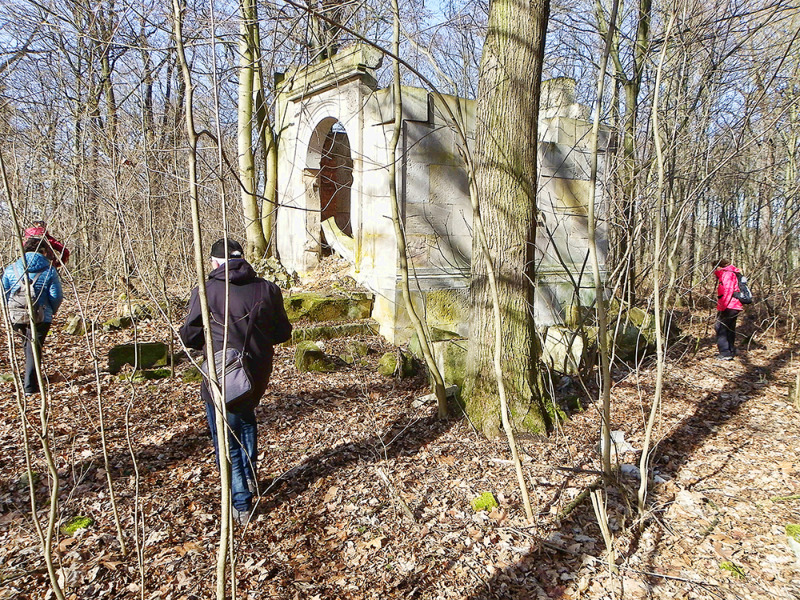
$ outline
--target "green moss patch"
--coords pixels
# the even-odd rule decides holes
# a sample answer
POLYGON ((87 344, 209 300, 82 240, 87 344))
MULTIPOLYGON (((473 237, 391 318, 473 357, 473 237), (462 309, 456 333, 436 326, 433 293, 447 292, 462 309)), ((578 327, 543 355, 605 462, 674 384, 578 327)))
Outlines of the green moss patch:
POLYGON ((391 377, 398 375, 402 378, 410 377, 415 374, 416 368, 412 356, 408 353, 402 351, 386 352, 379 360, 378 365, 378 373, 386 377, 391 377), (398 353, 400 362, 402 363, 398 363, 398 353))
POLYGON ((116 346, 109 350, 108 361, 108 369, 111 374, 117 374, 125 364, 134 366, 140 369, 148 369, 154 367, 162 367, 168 365, 168 350, 167 345, 160 342, 149 342, 151 343, 129 344, 124 344, 116 346))
POLYGON ((743 568, 730 561, 726 561, 719 564, 720 569, 730 572, 735 578, 743 580, 746 578, 746 574, 743 568))
POLYGON ((76 314, 68 318, 63 330, 66 334, 71 335, 81 336, 85 334, 85 327, 82 319, 80 315, 76 314))
POLYGON ((203 379, 203 375, 197 367, 191 366, 183 372, 182 381, 185 383, 201 383, 203 379))
POLYGON ((284 306, 290 321, 295 322, 301 320, 307 320, 312 322, 349 321, 365 319, 369 318, 372 310, 373 302, 373 295, 365 293, 356 293, 341 296, 325 295, 307 292, 300 292, 284 298, 284 306))
POLYGON ((379 332, 379 326, 377 322, 372 320, 367 320, 359 322, 330 325, 322 325, 298 328, 293 330, 291 341, 284 343, 284 346, 296 344, 302 341, 314 341, 332 339, 363 335, 377 335, 379 332))
POLYGON ((298 371, 303 372, 333 372, 336 368, 332 358, 326 355, 316 343, 308 341, 298 343, 295 352, 295 365, 298 371))
POLYGON ((485 492, 471 501, 471 507, 475 512, 486 511, 490 511, 495 508, 499 507, 499 504, 494 496, 491 492, 485 492))
POLYGON ((85 516, 75 516, 65 522, 61 527, 61 532, 66 535, 71 536, 81 529, 85 529, 91 526, 94 522, 92 518, 85 516))
POLYGON ((800 524, 790 524, 785 526, 785 532, 788 537, 795 540, 796 542, 800 543, 800 524))

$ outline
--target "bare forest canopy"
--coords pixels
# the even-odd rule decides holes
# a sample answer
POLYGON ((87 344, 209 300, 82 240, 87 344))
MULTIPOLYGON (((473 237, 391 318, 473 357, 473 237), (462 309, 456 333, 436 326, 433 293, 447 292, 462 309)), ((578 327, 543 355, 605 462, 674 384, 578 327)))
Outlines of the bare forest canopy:
MULTIPOLYGON (((798 226, 798 19, 796 7, 787 2, 642 2, 623 4, 611 52, 601 120, 616 132, 617 147, 607 166, 605 186, 612 204, 608 217, 613 277, 634 287, 646 284, 654 220, 663 219, 666 243, 663 250, 678 298, 692 302, 709 271, 711 256, 732 255, 757 284, 761 297, 780 305, 783 293, 794 285, 798 260, 795 240, 798 226), (654 211, 657 193, 652 117, 656 65, 663 49, 665 56, 659 94, 667 182, 661 213, 654 211), (665 30, 671 17, 676 21, 667 39, 665 30)), ((74 248, 73 272, 92 274, 141 273, 160 267, 169 278, 190 282, 191 235, 186 177, 185 87, 176 55, 171 7, 163 3, 52 2, 43 4, 11 0, 0 9, 0 120, 0 141, 20 222, 41 218, 74 248)), ((224 205, 232 236, 243 238, 245 224, 237 165, 238 70, 240 63, 240 12, 235 2, 185 4, 183 29, 194 82, 195 127, 201 133, 198 170, 204 234, 208 240, 220 233, 224 205)), ((267 116, 274 110, 274 73, 319 59, 331 50, 362 38, 389 50, 391 11, 385 2, 354 3, 258 3, 259 67, 267 116), (309 18, 308 8, 318 10, 324 18, 309 18)), ((426 87, 416 73, 422 74, 441 91, 475 98, 488 7, 484 2, 401 2, 401 56, 416 72, 401 66, 403 82, 426 87)), ((551 5, 543 77, 572 76, 577 82, 577 101, 597 108, 596 82, 611 5, 557 1, 551 5)), ((254 118, 250 138, 253 147, 256 215, 273 209, 264 205, 271 184, 254 118)), ((7 252, 11 250, 11 205, 5 200, 0 217, 7 252)), ((386 85, 392 77, 385 60, 380 79, 386 85)))

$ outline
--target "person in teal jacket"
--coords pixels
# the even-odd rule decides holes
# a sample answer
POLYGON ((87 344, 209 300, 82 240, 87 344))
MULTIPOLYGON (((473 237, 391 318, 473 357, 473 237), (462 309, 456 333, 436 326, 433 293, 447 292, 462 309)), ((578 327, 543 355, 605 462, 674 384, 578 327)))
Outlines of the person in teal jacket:
POLYGON ((28 324, 14 324, 13 329, 22 335, 25 358, 25 373, 23 385, 25 394, 34 394, 40 391, 35 369, 34 350, 41 358, 41 350, 54 318, 63 300, 63 293, 57 270, 52 264, 54 257, 50 248, 41 238, 29 238, 24 242, 25 261, 21 258, 5 268, 2 277, 2 283, 7 303, 12 293, 21 285, 26 263, 29 280, 34 281, 31 291, 34 301, 43 308, 43 321, 32 326, 28 324))

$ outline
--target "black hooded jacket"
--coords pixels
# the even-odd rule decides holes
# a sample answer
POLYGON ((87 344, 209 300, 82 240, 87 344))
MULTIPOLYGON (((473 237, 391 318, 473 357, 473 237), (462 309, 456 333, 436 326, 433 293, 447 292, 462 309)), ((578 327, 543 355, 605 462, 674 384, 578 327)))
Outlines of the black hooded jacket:
MULTIPOLYGON (((267 386, 272 369, 273 345, 287 341, 291 336, 292 327, 286 315, 280 288, 273 283, 258 277, 250 264, 245 259, 232 259, 227 262, 229 278, 227 346, 242 351, 246 358, 246 363, 253 385, 253 405, 257 405, 267 386)), ((211 316, 211 333, 215 352, 223 348, 225 332, 226 284, 226 268, 224 264, 209 273, 206 288, 211 316)), ((205 340, 198 291, 196 287, 191 294, 189 313, 180 331, 181 340, 188 347, 202 350, 205 346, 205 340)), ((209 401, 210 395, 204 381, 201 392, 203 399, 209 401)))

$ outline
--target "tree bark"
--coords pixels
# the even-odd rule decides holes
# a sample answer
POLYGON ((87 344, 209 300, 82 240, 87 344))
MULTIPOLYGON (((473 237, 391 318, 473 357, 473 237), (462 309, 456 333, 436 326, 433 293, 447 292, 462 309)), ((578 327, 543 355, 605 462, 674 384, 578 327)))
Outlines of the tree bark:
MULTIPOLYGON (((503 377, 508 395, 511 422, 514 427, 539 432, 546 430, 547 419, 541 399, 543 395, 538 360, 540 351, 533 320, 534 249, 537 217, 536 196, 539 97, 546 26, 549 14, 549 0, 494 0, 490 7, 489 26, 480 69, 477 113, 475 173, 480 212, 486 231, 486 239, 497 274, 504 346, 502 353, 503 377)), ((495 331, 486 262, 480 259, 482 253, 478 236, 474 236, 471 292, 471 325, 467 378, 464 391, 467 412, 476 426, 489 437, 498 436, 501 422, 497 384, 493 366, 493 342, 495 331)))
POLYGON ((257 26, 255 4, 250 0, 240 0, 241 18, 239 45, 240 60, 239 71, 238 118, 238 161, 241 190, 241 198, 246 228, 246 254, 251 261, 265 255, 267 245, 262 228, 261 213, 256 192, 256 178, 252 139, 254 119, 254 85, 256 74, 256 62, 257 50, 255 46, 257 37, 254 33, 257 26))

